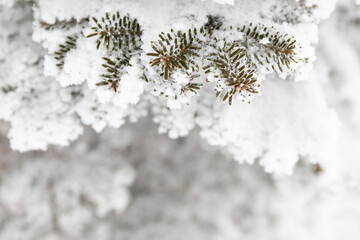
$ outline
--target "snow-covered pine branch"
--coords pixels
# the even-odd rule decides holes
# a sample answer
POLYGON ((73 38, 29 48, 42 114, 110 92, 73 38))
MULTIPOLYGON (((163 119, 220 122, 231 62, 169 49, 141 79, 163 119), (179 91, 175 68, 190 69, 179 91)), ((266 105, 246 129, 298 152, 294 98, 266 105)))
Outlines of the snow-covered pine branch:
POLYGON ((297 83, 291 80, 304 80, 311 69, 314 58, 314 44, 317 40, 317 23, 332 10, 320 2, 313 8, 305 9, 302 1, 283 0, 269 2, 263 5, 248 0, 238 1, 231 5, 208 1, 169 1, 165 5, 157 1, 136 0, 110 1, 91 0, 87 1, 48 1, 38 0, 31 3, 10 1, 2 7, 2 38, 7 49, 15 49, 0 65, 11 74, 2 78, 1 89, 3 112, 0 117, 13 124, 9 134, 14 149, 25 151, 33 149, 46 149, 49 144, 67 145, 81 134, 83 124, 92 126, 98 133, 108 126, 118 128, 128 121, 134 121, 151 113, 160 133, 168 133, 171 138, 184 137, 195 127, 199 127, 201 136, 209 143, 230 151, 237 160, 252 163, 258 158, 267 171, 290 172, 300 155, 313 156, 310 161, 315 162, 336 155, 324 149, 335 149, 337 122, 336 116, 328 109, 315 83, 297 83), (17 71, 10 71, 13 59, 22 60, 22 64, 29 65, 39 76, 39 81, 24 80, 17 71), (8 24, 12 11, 29 19, 33 16, 32 29, 27 19, 26 31, 15 22, 8 24), (272 139, 290 144, 286 152, 277 151, 272 139), (33 53, 26 59, 24 53, 19 59, 15 53, 23 53, 30 49, 33 53), (265 154, 273 156, 280 163, 274 163, 265 154), (30 43, 22 47, 24 38, 30 43), (286 79, 286 82, 278 81, 278 77, 286 79), (263 96, 251 99, 261 92, 263 96), (251 105, 241 103, 253 100, 251 105), (307 116, 314 116, 310 123, 307 116), (282 5, 280 13, 276 7, 282 5), (325 119, 328 124, 320 124, 325 119), (19 34, 27 34, 17 37, 12 37, 19 34), (273 129, 269 134, 267 127, 273 129), (32 136, 38 136, 36 142, 32 136), (31 39, 41 44, 42 48, 31 39), (225 103, 215 98, 220 97, 225 103))

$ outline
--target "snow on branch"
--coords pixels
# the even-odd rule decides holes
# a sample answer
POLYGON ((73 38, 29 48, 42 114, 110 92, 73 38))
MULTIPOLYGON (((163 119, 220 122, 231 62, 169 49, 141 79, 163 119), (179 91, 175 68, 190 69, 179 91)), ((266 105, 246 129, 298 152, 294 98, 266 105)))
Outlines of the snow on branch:
MULTIPOLYGON (((322 124, 316 132, 306 117, 285 110, 290 106, 279 104, 290 99, 301 110, 301 102, 312 103, 333 120, 328 121, 336 129, 336 121, 322 102, 321 93, 305 94, 311 90, 291 80, 305 79, 312 66, 318 21, 313 21, 331 10, 320 4, 303 11, 296 11, 303 2, 288 4, 290 0, 272 1, 259 8, 258 3, 248 4, 253 1, 220 1, 227 4, 219 4, 213 1, 169 1, 165 5, 155 1, 137 0, 113 1, 86 0, 73 1, 37 0, 32 4, 15 1, 1 8, 1 34, 6 51, 0 54, 0 67, 6 70, 1 73, 0 91, 2 111, 0 117, 13 125, 9 135, 14 149, 25 151, 33 149, 46 149, 49 144, 67 145, 82 133, 82 124, 91 125, 98 133, 108 126, 118 128, 128 121, 134 121, 151 113, 153 121, 159 125, 159 132, 168 134, 171 138, 184 137, 195 127, 199 126, 202 137, 212 145, 220 146, 232 153, 235 159, 251 163, 258 157, 268 171, 290 172, 299 155, 316 156, 319 160, 328 154, 315 154, 315 149, 325 149, 333 144, 333 138, 325 134, 331 126, 322 124), (277 150, 263 136, 285 142, 292 132, 296 133, 306 132, 300 141, 293 140, 288 154, 277 150), (263 154, 266 150, 281 162, 277 165, 263 154), (266 126, 273 130, 269 132, 261 123, 253 119, 267 119, 266 126), (278 77, 285 79, 288 85, 277 82, 278 77), (279 11, 273 6, 290 6, 279 11), (299 116, 295 123, 291 125, 293 115, 299 116), (314 147, 303 144, 310 139, 314 147), (279 132, 283 133, 282 139, 276 137, 279 132), (262 106, 271 106, 271 112, 262 106), (12 67, 15 62, 21 67, 12 67), (320 15, 314 10, 322 10, 320 15), (57 107, 47 107, 50 103, 57 107), (289 14, 295 15, 289 20, 289 14), (255 147, 252 143, 261 143, 255 147), (9 21, 16 14, 16 19, 9 21), (291 161, 283 162, 288 157, 291 161), (240 102, 253 103, 249 105, 240 102), (310 15, 314 18, 305 18, 310 15)), ((305 116, 311 115, 312 108, 307 108, 305 116)))

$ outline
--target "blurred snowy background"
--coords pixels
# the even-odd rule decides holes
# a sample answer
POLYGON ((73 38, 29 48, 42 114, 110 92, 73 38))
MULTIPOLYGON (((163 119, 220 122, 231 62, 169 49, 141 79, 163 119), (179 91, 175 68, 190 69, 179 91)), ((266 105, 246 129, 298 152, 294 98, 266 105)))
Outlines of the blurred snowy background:
MULTIPOLYGON (((29 103, 29 96, 44 104, 52 104, 65 94, 54 79, 40 77, 42 69, 26 66, 40 60, 30 51, 42 52, 41 47, 31 41, 32 23, 31 3, 20 3, 20 7, 14 7, 15 1, 2 0, 0 10, 0 81, 3 91, 0 95, 0 119, 5 119, 0 124, 0 240, 61 239, 177 240, 191 239, 198 240, 290 240, 360 240, 360 5, 351 0, 339 0, 334 10, 331 1, 306 1, 321 5, 330 16, 320 16, 323 20, 310 24, 314 19, 297 20, 297 15, 288 9, 292 2, 307 2, 291 0, 279 1, 270 9, 278 19, 272 18, 275 23, 284 19, 306 23, 298 27, 320 38, 315 46, 316 58, 307 82, 288 82, 271 75, 263 84, 263 93, 251 104, 243 108, 240 114, 215 126, 226 130, 236 120, 240 125, 233 131, 239 133, 218 137, 208 125, 194 128, 195 123, 188 123, 185 115, 178 124, 173 118, 156 117, 156 112, 133 123, 126 123, 120 128, 106 128, 99 134, 89 127, 80 130, 72 121, 72 115, 65 110, 62 116, 52 115, 53 108, 63 107, 53 104, 48 113, 43 104, 38 109, 29 103), (20 97, 5 95, 4 85, 21 74, 27 92, 20 97), (68 141, 76 139, 82 132, 81 136, 67 147, 51 146, 45 151, 18 152, 11 149, 25 151, 34 146, 45 149, 48 144, 66 145, 68 141), (171 134, 171 128, 177 129, 173 134, 186 137, 174 139, 159 133, 162 126, 171 134), (40 90, 36 94, 48 97, 42 99, 33 96, 32 80, 40 90), (49 129, 37 136, 37 130, 46 122, 49 129), (30 127, 26 127, 31 121, 39 123, 30 127), (59 133, 67 137, 57 139, 59 133), (4 28, 9 33, 1 35, 4 28)), ((83 122, 97 130, 96 123, 86 112, 81 117, 83 122)), ((213 1, 240 5, 247 1, 213 1)), ((37 33, 32 36, 37 41, 48 37, 37 33)), ((119 122, 124 117, 110 116, 119 122)), ((254 6, 262 1, 254 1, 254 6)))

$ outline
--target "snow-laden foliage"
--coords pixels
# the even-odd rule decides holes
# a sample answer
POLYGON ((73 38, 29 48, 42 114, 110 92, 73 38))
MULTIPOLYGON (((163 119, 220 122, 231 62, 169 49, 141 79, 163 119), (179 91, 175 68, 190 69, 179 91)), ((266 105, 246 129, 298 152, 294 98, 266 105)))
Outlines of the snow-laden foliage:
MULTIPOLYGON (((30 1, 0 0, 0 118, 10 124, 0 125, 0 239, 49 239, 160 240, 207 239, 211 240, 266 239, 282 240, 359 239, 360 200, 359 147, 360 143, 359 52, 359 6, 352 0, 341 0, 330 19, 320 23, 334 9, 334 2, 327 0, 283 0, 279 1, 245 0, 188 0, 161 1, 65 0, 60 1, 46 0, 30 1), (240 57, 244 50, 244 33, 230 30, 230 26, 250 26, 250 23, 273 28, 296 39, 296 57, 304 60, 291 63, 293 67, 275 71, 259 56, 249 55, 240 58, 240 63, 251 59, 261 88, 248 105, 242 94, 235 94, 229 107, 229 95, 225 103, 215 97, 218 91, 222 99, 233 85, 219 77, 211 76, 211 72, 224 69, 213 61, 215 55, 208 53, 216 49, 223 55, 232 54, 235 50, 215 45, 205 49, 199 62, 199 75, 191 79, 184 69, 176 68, 165 82, 160 65, 151 67, 148 62, 155 58, 145 53, 154 53, 150 43, 173 29, 184 31, 204 26, 227 40, 238 40, 240 57), (101 43, 97 50, 97 36, 85 37, 94 33, 94 16, 100 23, 106 12, 113 13, 136 19, 142 29, 139 53, 114 51, 101 43), (67 148, 51 148, 46 152, 15 153, 10 150, 4 135, 7 130, 11 148, 21 151, 47 149, 49 145, 67 145, 84 133, 80 139, 67 148), (194 91, 181 91, 190 83, 196 83, 194 91), (146 119, 134 124, 125 124, 126 121, 134 122, 147 115, 146 119), (201 65, 206 62, 211 67, 203 69, 201 65), (90 126, 99 133, 94 132, 81 124, 90 126), (157 133, 167 133, 172 140, 157 133), (151 121, 159 125, 157 130, 151 121)), ((259 42, 246 38, 254 54, 261 53, 272 40, 264 38, 259 42)))
MULTIPOLYGON (((60 1, 44 0, 34 1, 33 14, 30 1, 0 0, 0 118, 8 122, 8 126, 0 125, 0 239, 12 240, 65 239, 174 240, 193 239, 226 240, 251 239, 298 240, 359 240, 360 200, 359 147, 360 143, 359 52, 359 6, 352 0, 341 0, 330 19, 319 24, 319 40, 314 68, 312 64, 319 20, 328 17, 334 6, 330 0, 283 0, 279 1, 237 0, 156 1, 64 0, 60 1), (287 73, 271 73, 254 58, 261 84, 261 96, 254 96, 251 104, 243 103, 234 96, 231 106, 215 98, 217 89, 225 91, 228 86, 201 71, 193 81, 202 85, 198 95, 189 90, 186 96, 181 95, 181 88, 189 83, 188 74, 175 70, 167 81, 159 74, 161 70, 149 66, 150 57, 144 54, 152 52, 151 42, 159 38, 158 33, 179 29, 183 31, 211 23, 215 35, 217 26, 227 27, 251 22, 271 26, 294 37, 301 46, 298 53, 309 59, 287 73), (102 45, 96 50, 96 36, 87 38, 94 25, 91 16, 101 21, 105 12, 117 13, 137 19, 142 29, 141 54, 121 63, 114 73, 122 76, 115 88, 104 76, 113 64, 119 56, 102 45), (15 153, 9 150, 4 134, 8 130, 11 147, 18 150, 46 149, 49 144, 67 145, 84 131, 82 138, 67 148, 51 148, 46 152, 15 153), (126 124, 127 119, 132 123, 149 113, 148 117, 134 125, 126 124), (187 137, 171 140, 157 133, 168 133, 170 138, 187 137), (89 125, 100 134, 94 132, 80 124, 89 125), (209 21, 208 14, 219 17, 209 21), (278 173, 293 173, 291 177, 278 173), (151 121, 159 125, 157 131, 151 121)), ((221 33, 231 39, 234 33, 229 30, 221 33)), ((256 51, 263 49, 260 45, 253 45, 256 51)), ((210 70, 215 71, 218 66, 212 65, 210 70)))
MULTIPOLYGON (((122 212, 128 204, 131 197, 128 188, 134 182, 134 171, 120 156, 116 157, 108 152, 110 147, 101 149, 96 148, 97 151, 93 151, 96 146, 96 142, 92 142, 89 146, 78 144, 74 152, 64 153, 57 151, 50 151, 54 154, 50 160, 46 155, 38 154, 23 155, 29 159, 25 160, 21 157, 11 159, 7 156, 0 162, 8 167, 6 172, 2 172, 0 178, 0 221, 1 225, 0 239, 77 239, 87 233, 89 228, 96 228, 94 219, 104 220, 109 215, 113 213, 118 214, 122 212), (100 150, 103 157, 99 160, 100 150)), ((117 147, 120 148, 119 140, 117 147)))
POLYGON ((317 82, 304 83, 299 81, 307 80, 314 60, 314 45, 317 41, 317 25, 321 19, 328 17, 334 6, 333 2, 296 0, 270 1, 202 1, 178 0, 170 2, 137 0, 111 1, 106 0, 68 1, 37 0, 28 2, 6 1, 1 7, 1 42, 4 50, 1 54, 1 104, 3 109, 0 118, 10 122, 12 127, 9 133, 12 148, 17 150, 46 149, 49 144, 67 145, 83 132, 81 123, 92 126, 98 133, 108 126, 118 128, 128 120, 134 121, 150 112, 161 133, 168 133, 171 138, 184 137, 197 125, 200 129, 200 135, 212 145, 219 146, 231 152, 237 161, 253 163, 257 158, 268 172, 290 173, 300 156, 312 163, 326 161, 335 157, 338 126, 336 115, 328 108, 317 82))
POLYGON ((0 57, 1 61, 0 66, 0 97, 1 105, 0 118, 9 121, 12 126, 9 136, 11 140, 12 148, 22 151, 26 151, 34 149, 40 149, 45 150, 48 144, 68 145, 70 141, 76 139, 82 132, 82 128, 78 119, 74 114, 73 107, 76 101, 76 90, 60 88, 53 78, 45 77, 43 73, 43 51, 40 46, 32 41, 31 36, 31 9, 25 5, 18 5, 13 9, 0 9, 1 13, 1 23, 2 30, 0 34, 1 38, 2 49, 0 57))
MULTIPOLYGON (((351 176, 337 166, 326 162, 320 167, 302 162, 296 166, 292 176, 283 177, 267 174, 258 166, 240 165, 219 151, 202 143, 196 132, 191 133, 189 137, 170 141, 167 137, 158 135, 149 118, 136 124, 136 132, 130 124, 118 131, 107 130, 99 134, 92 133, 87 129, 85 136, 65 151, 58 149, 42 153, 20 155, 3 149, 1 160, 3 173, 0 189, 6 189, 9 193, 21 195, 28 194, 26 198, 18 198, 11 203, 21 203, 23 215, 11 215, 9 197, 0 198, 0 236, 6 239, 51 239, 114 239, 125 240, 129 239, 142 240, 154 239, 165 240, 171 239, 180 240, 184 239, 235 240, 239 239, 316 240, 324 238, 332 240, 337 240, 345 236, 349 239, 355 239, 359 235, 358 220, 360 216, 360 210, 358 205, 360 188, 347 179, 341 178, 351 176), (118 177, 123 184, 132 178, 131 170, 121 164, 125 160, 129 164, 135 167, 136 179, 131 185, 131 202, 124 211, 107 198, 109 192, 113 196, 125 190, 114 183, 118 177), (78 189, 79 192, 61 199, 60 206, 73 206, 72 210, 56 213, 56 205, 51 205, 51 196, 60 201, 52 192, 63 194, 62 189, 55 186, 63 186, 66 178, 72 181, 67 189, 78 189), (51 210, 42 209, 43 205, 50 206, 54 218, 59 220, 68 219, 68 224, 61 224, 56 221, 45 223, 46 229, 37 222, 29 223, 21 216, 29 216, 36 211, 44 215, 51 210), (101 216, 85 201, 73 201, 75 197, 79 197, 86 189, 90 199, 100 194, 96 200, 99 205, 114 209, 101 216), (38 169, 37 179, 31 186, 18 184, 23 179, 33 178, 33 169, 38 169), (51 178, 54 182, 53 188, 44 188, 42 184, 49 178, 49 171, 57 173, 51 178), (24 224, 31 229, 21 232, 21 236, 14 236, 24 224), (32 201, 38 196, 40 190, 42 194, 41 201, 32 201), (87 172, 86 176, 78 173, 80 169, 87 172), (60 172, 53 168, 54 165, 59 166, 60 172), (103 186, 103 191, 98 190, 98 186, 103 186), (153 150, 159 144, 163 147, 153 150), (9 192, 9 186, 14 186, 9 192)), ((117 196, 118 203, 122 203, 123 197, 117 196)))
MULTIPOLYGON (((0 66, 1 71, 0 75, 1 79, 0 85, 1 107, 0 118, 9 121, 12 127, 9 136, 12 148, 21 151, 26 151, 36 149, 46 150, 49 143, 64 146, 78 137, 83 131, 80 121, 91 126, 99 132, 107 125, 118 127, 124 123, 124 118, 130 115, 133 119, 144 114, 140 104, 138 112, 133 113, 131 109, 117 106, 112 103, 106 104, 99 104, 99 100, 89 89, 82 86, 60 87, 53 77, 44 76, 43 64, 44 60, 44 52, 40 46, 31 39, 32 30, 31 23, 31 10, 29 5, 17 4, 15 8, 1 8, 1 24, 4 29, 1 33, 2 52, 0 57, 2 60, 0 66)), ((128 84, 128 90, 140 91, 128 84)), ((123 101, 135 101, 127 98, 123 101)), ((67 68, 67 63, 61 67, 67 68)), ((126 87, 126 82, 122 84, 126 87)))
POLYGON ((305 158, 312 163, 335 160, 337 153, 336 149, 338 122, 335 112, 328 110, 323 96, 318 86, 313 82, 292 83, 270 78, 264 87, 269 91, 278 93, 271 95, 263 94, 262 98, 250 105, 237 105, 232 108, 223 109, 219 107, 213 111, 205 111, 198 114, 196 120, 201 128, 200 135, 206 139, 211 145, 217 145, 225 147, 231 152, 237 161, 242 162, 253 163, 257 158, 267 172, 290 173, 300 156, 305 158), (285 102, 283 98, 285 94, 287 98, 285 102))

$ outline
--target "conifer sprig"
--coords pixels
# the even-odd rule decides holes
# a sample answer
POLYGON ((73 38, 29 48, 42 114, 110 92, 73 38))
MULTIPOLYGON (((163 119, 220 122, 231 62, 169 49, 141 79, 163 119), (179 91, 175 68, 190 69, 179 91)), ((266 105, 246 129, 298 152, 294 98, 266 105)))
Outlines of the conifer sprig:
POLYGON ((96 48, 99 49, 101 45, 104 45, 108 52, 108 55, 113 57, 111 59, 105 57, 102 59, 106 62, 102 65, 106 73, 101 75, 103 81, 97 83, 96 86, 108 86, 111 91, 118 92, 118 86, 121 80, 121 78, 125 73, 125 67, 130 66, 130 59, 135 56, 140 56, 142 49, 141 50, 142 43, 141 39, 142 31, 140 25, 137 21, 137 19, 132 19, 127 15, 121 17, 119 12, 112 14, 106 13, 105 16, 98 20, 97 18, 93 17, 92 19, 96 26, 90 28, 94 31, 94 32, 86 36, 89 38, 97 36, 96 44, 96 48))
POLYGON ((90 20, 88 18, 84 18, 80 20, 79 21, 73 18, 69 20, 65 20, 61 21, 57 19, 56 20, 54 23, 49 23, 44 21, 40 21, 39 23, 41 28, 43 28, 48 31, 51 31, 57 29, 63 29, 67 30, 77 25, 81 25, 82 26, 90 20))
POLYGON ((163 32, 159 35, 159 39, 157 42, 153 41, 151 42, 151 46, 154 52, 145 54, 149 56, 154 57, 150 62, 150 66, 153 67, 161 64, 161 72, 163 75, 164 80, 168 80, 175 69, 180 69, 185 72, 189 71, 196 72, 199 70, 199 66, 194 59, 200 57, 199 51, 202 47, 202 40, 197 36, 200 34, 204 34, 204 28, 201 28, 199 32, 195 27, 187 32, 178 31, 176 32, 171 28, 171 32, 166 34, 163 32))
POLYGON ((215 16, 209 15, 207 17, 208 21, 207 22, 204 26, 204 27, 209 34, 210 35, 212 35, 213 32, 220 29, 223 23, 223 18, 219 16, 215 16))
POLYGON ((277 72, 278 71, 283 72, 283 68, 286 67, 290 70, 290 66, 291 62, 299 62, 295 59, 296 51, 295 53, 296 44, 296 40, 291 36, 287 34, 283 34, 278 31, 276 31, 274 27, 269 28, 265 26, 261 25, 254 25, 251 23, 248 25, 244 25, 238 28, 237 30, 245 34, 247 40, 246 44, 251 45, 257 45, 258 50, 253 56, 256 61, 260 64, 266 67, 268 71, 270 71, 269 67, 271 67, 273 71, 277 72), (269 43, 263 43, 261 42, 266 39, 269 43), (249 39, 254 40, 250 41, 249 39))
POLYGON ((214 50, 206 59, 209 63, 204 67, 205 73, 210 73, 214 72, 219 74, 212 75, 218 83, 215 89, 216 93, 216 97, 219 97, 225 88, 225 93, 221 100, 228 101, 229 105, 232 105, 233 96, 238 93, 245 99, 254 94, 259 94, 257 88, 261 86, 257 82, 256 69, 247 58, 245 48, 240 46, 237 42, 233 42, 231 45, 226 43, 224 47, 219 47, 216 45, 212 45, 214 50))
POLYGON ((121 80, 121 77, 123 74, 122 70, 127 66, 131 66, 130 61, 130 59, 126 57, 122 58, 118 57, 114 60, 112 60, 109 58, 104 57, 103 59, 105 63, 101 65, 104 67, 107 73, 100 76, 104 79, 103 80, 95 85, 99 86, 108 86, 110 90, 112 90, 115 92, 117 92, 118 85, 121 80))
POLYGON ((181 89, 181 93, 187 93, 185 92, 190 91, 196 94, 198 94, 198 92, 203 85, 204 84, 198 83, 189 82, 186 86, 181 89))
POLYGON ((1 88, 2 92, 6 94, 10 92, 14 92, 17 88, 17 86, 13 86, 10 85, 6 86, 5 86, 1 88))
POLYGON ((72 35, 74 36, 69 36, 67 37, 65 42, 64 43, 59 45, 59 49, 55 52, 54 53, 55 56, 54 57, 57 61, 58 63, 55 65, 57 66, 61 69, 62 69, 64 64, 65 58, 68 52, 76 47, 77 35, 72 35))
POLYGON ((107 50, 116 51, 126 48, 137 47, 139 41, 141 41, 142 29, 141 31, 140 25, 137 21, 137 19, 132 19, 128 16, 120 16, 119 12, 111 16, 107 13, 99 20, 94 17, 92 19, 96 26, 90 28, 95 32, 88 35, 87 34, 87 38, 97 36, 97 41, 96 48, 98 49, 103 43, 107 50))

